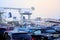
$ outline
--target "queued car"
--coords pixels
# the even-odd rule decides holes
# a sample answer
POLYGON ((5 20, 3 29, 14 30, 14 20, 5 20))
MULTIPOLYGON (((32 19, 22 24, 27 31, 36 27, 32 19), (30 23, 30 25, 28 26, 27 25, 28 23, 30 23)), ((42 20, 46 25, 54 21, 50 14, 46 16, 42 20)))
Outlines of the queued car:
POLYGON ((40 37, 41 31, 39 27, 39 29, 35 27, 30 27, 28 33, 32 36, 32 40, 41 40, 41 35, 40 37))
POLYGON ((20 31, 21 32, 16 32, 10 31, 6 31, 4 34, 5 40, 31 40, 32 39, 30 35, 28 33, 20 31))
POLYGON ((44 29, 38 28, 30 28, 29 30, 29 34, 32 36, 33 40, 53 40, 57 38, 60 38, 60 34, 56 33, 58 32, 52 28, 48 27, 50 28, 44 28, 46 29, 42 28, 44 29))
POLYGON ((10 31, 5 31, 4 34, 5 40, 32 40, 32 39, 31 35, 28 34, 26 30, 25 32, 23 28, 15 28, 14 30, 10 31))
POLYGON ((60 22, 56 21, 48 21, 46 22, 55 23, 55 24, 50 27, 54 29, 56 30, 56 31, 60 33, 60 25, 59 27, 60 23, 60 22))
POLYGON ((58 32, 60 33, 60 26, 53 26, 55 27, 51 27, 53 28, 58 32))

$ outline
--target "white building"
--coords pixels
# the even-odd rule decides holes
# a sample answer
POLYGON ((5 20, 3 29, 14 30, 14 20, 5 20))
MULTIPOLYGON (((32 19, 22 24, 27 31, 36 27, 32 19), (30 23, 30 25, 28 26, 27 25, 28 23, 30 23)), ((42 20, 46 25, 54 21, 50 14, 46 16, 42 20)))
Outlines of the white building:
POLYGON ((32 13, 32 10, 28 8, 21 8, 21 10, 18 9, 20 8, 7 8, 3 9, 5 8, 0 8, 0 11, 5 13, 2 14, 2 18, 4 22, 13 21, 20 21, 21 19, 21 14, 23 14, 22 17, 24 14, 25 18, 29 17, 27 16, 26 17, 26 12, 27 14, 28 15, 30 13, 32 13))

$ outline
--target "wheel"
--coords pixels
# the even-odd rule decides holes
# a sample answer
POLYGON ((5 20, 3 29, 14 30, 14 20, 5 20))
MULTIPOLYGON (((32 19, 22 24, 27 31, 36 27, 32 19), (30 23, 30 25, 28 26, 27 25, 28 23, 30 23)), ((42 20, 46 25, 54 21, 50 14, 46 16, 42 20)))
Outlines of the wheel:
POLYGON ((7 36, 6 40, 10 40, 10 36, 7 36))
POLYGON ((4 39, 6 40, 10 40, 11 39, 9 35, 6 33, 4 35, 4 39))

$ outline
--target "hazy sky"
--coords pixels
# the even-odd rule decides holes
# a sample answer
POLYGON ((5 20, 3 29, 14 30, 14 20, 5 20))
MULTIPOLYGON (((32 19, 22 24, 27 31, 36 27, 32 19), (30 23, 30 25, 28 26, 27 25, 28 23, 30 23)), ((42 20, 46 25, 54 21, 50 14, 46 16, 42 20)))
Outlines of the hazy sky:
POLYGON ((32 15, 31 18, 41 17, 44 18, 60 18, 60 0, 0 0, 0 7, 10 7, 23 8, 28 8, 35 7, 35 10, 34 10, 32 15))

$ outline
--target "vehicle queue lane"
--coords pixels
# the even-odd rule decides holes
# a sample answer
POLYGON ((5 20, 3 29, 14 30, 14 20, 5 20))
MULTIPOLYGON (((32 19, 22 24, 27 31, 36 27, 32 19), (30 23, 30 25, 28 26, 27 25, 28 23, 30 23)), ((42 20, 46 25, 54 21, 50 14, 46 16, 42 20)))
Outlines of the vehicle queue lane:
POLYGON ((43 33, 41 34, 37 35, 39 34, 29 34, 33 37, 31 38, 35 38, 35 40, 39 39, 40 40, 53 40, 59 38, 60 38, 60 34, 51 34, 47 33, 43 33))
POLYGON ((30 28, 29 31, 30 36, 31 35, 33 39, 38 40, 53 40, 57 38, 60 38, 60 33, 59 33, 55 30, 51 28, 47 28, 43 29, 44 28, 40 29, 42 28, 30 28))

